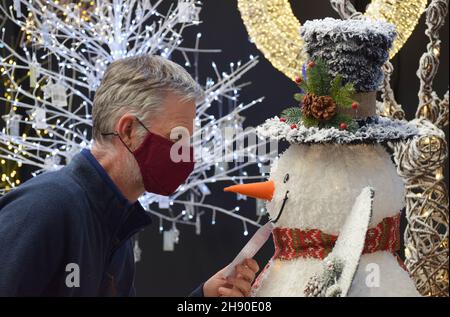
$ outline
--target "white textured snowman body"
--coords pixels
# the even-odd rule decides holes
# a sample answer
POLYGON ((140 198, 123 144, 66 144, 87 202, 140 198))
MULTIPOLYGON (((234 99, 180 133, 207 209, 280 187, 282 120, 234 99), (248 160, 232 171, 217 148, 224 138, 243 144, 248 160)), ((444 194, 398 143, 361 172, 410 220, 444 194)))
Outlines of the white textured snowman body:
MULTIPOLYGON (((356 198, 364 187, 371 186, 375 191, 375 196, 371 221, 369 228, 377 225, 383 218, 395 216, 404 206, 404 184, 398 175, 390 156, 381 145, 362 144, 354 145, 320 144, 308 145, 292 144, 273 166, 270 177, 275 183, 275 191, 272 200, 267 203, 267 209, 272 219, 277 218, 287 190, 289 197, 275 227, 306 229, 318 229, 325 233, 338 236, 348 214, 351 210, 356 198)), ((399 264, 395 256, 387 251, 378 251, 373 253, 363 254, 348 296, 420 296, 409 275, 399 264)), ((320 259, 302 257, 291 260, 283 260, 275 259, 261 281, 255 296, 304 296, 303 290, 310 277, 322 268, 320 259)))

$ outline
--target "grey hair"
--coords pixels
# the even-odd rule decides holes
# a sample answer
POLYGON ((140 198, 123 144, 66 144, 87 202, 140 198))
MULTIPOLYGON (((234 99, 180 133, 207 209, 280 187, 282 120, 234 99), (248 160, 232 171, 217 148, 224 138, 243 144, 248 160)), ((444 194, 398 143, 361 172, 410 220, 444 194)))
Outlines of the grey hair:
POLYGON ((127 112, 133 113, 140 119, 144 120, 161 111, 164 99, 168 92, 178 93, 184 101, 200 101, 204 96, 203 90, 183 67, 169 60, 159 56, 139 55, 115 61, 109 65, 105 72, 104 76, 94 98, 92 115, 93 123, 93 138, 95 142, 103 143, 104 139, 102 133, 112 133, 118 118, 127 112))

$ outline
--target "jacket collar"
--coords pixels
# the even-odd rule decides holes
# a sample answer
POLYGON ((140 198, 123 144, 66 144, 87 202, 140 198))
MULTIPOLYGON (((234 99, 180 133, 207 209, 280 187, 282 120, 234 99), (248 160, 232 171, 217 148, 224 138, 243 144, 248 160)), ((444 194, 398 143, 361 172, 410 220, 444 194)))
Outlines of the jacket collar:
POLYGON ((84 189, 89 201, 94 207, 93 209, 98 213, 106 225, 117 244, 121 243, 151 223, 150 213, 146 212, 138 201, 134 203, 128 201, 101 165, 88 149, 83 149, 80 153, 75 156, 67 167, 71 174, 84 189))

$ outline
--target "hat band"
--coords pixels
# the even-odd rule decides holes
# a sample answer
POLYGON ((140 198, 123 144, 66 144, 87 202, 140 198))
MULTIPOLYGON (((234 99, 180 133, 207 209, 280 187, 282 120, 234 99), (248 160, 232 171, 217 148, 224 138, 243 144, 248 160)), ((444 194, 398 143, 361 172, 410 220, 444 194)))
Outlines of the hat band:
POLYGON ((339 113, 350 117, 354 119, 364 119, 370 117, 376 116, 376 91, 371 92, 360 92, 353 95, 352 99, 359 104, 358 108, 355 110, 351 108, 340 108, 339 113))

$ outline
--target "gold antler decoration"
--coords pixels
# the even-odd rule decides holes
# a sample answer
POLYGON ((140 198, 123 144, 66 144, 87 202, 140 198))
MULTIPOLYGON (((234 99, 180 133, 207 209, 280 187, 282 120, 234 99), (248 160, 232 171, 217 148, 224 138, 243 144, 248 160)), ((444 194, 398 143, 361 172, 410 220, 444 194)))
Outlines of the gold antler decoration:
MULTIPOLYGON (((301 66, 306 60, 306 55, 303 51, 305 41, 298 35, 301 24, 292 11, 289 0, 238 0, 238 8, 249 35, 256 46, 274 67, 293 80, 298 73, 301 66)), ((426 7, 427 0, 403 0, 399 1, 385 0, 371 0, 364 15, 356 10, 349 0, 331 0, 332 6, 338 11, 342 18, 361 18, 365 16, 375 19, 382 19, 395 25, 398 34, 390 54, 391 59, 399 51, 412 33, 426 7)))

